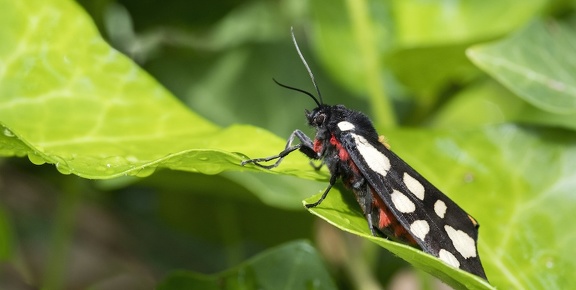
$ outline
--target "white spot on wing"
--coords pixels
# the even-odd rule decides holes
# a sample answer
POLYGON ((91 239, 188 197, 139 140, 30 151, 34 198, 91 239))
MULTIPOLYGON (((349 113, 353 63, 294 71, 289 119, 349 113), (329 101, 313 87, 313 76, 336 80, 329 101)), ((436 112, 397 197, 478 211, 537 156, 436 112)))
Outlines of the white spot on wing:
POLYGON ((476 257, 476 245, 474 239, 464 232, 460 230, 457 230, 448 225, 443 227, 450 238, 456 250, 465 258, 476 257))
POLYGON ((421 200, 424 200, 425 192, 424 186, 417 180, 411 176, 407 173, 404 173, 403 177, 403 181, 407 187, 415 196, 421 200))
POLYGON ((351 134, 360 153, 360 154, 365 160, 369 168, 382 176, 386 176, 391 167, 390 161, 384 154, 379 151, 374 147, 363 137, 359 135, 351 133, 351 134))
POLYGON ((343 131, 349 131, 355 129, 355 126, 351 123, 347 121, 342 121, 337 124, 340 130, 343 131))
POLYGON ((424 220, 415 220, 410 226, 410 232, 415 236, 421 240, 424 241, 424 240, 430 229, 428 222, 424 220))
POLYGON ((394 189, 391 195, 391 199, 396 209, 403 213, 409 213, 414 212, 416 208, 414 203, 405 195, 399 191, 395 190, 394 189))
POLYGON ((447 208, 446 204, 441 200, 437 200, 434 205, 434 210, 437 215, 441 218, 444 218, 445 213, 447 208))
POLYGON ((457 268, 459 268, 460 264, 459 262, 453 254, 448 251, 444 249, 441 249, 439 252, 439 259, 440 259, 446 263, 457 268))

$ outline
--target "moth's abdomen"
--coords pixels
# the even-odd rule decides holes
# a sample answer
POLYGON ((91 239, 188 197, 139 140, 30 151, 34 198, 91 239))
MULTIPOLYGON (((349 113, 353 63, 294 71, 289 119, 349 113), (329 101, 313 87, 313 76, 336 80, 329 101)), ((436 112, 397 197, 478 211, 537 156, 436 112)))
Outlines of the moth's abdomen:
POLYGON ((385 204, 384 202, 372 188, 373 187, 369 186, 371 192, 373 203, 373 212, 372 216, 373 220, 373 224, 382 235, 393 240, 399 241, 419 248, 417 243, 409 232, 402 225, 390 210, 385 204))

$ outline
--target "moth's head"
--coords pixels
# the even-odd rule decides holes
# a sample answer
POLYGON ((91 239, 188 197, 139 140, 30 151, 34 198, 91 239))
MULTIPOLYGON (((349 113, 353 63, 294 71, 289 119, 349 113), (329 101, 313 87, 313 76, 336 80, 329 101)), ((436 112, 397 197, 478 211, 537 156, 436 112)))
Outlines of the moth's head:
POLYGON ((319 128, 325 126, 330 118, 331 113, 330 108, 330 106, 322 104, 317 107, 311 111, 306 110, 305 113, 307 120, 309 125, 315 128, 319 128))

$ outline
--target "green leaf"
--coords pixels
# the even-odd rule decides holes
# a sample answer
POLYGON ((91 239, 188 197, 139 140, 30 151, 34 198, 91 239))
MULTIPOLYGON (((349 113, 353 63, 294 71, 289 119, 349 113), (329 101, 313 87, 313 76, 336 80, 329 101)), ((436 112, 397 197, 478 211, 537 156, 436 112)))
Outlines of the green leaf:
POLYGON ((178 289, 337 289, 327 272, 318 253, 308 242, 298 241, 286 244, 262 253, 234 268, 218 274, 208 276, 184 271, 171 273, 157 288, 161 290, 178 289))
MULTIPOLYGON (((480 222, 479 252, 490 283, 502 289, 570 289, 576 287, 569 273, 576 271, 576 264, 573 260, 574 249, 569 241, 575 238, 576 224, 568 222, 576 209, 573 193, 576 177, 576 137, 563 131, 545 131, 509 125, 474 131, 433 132, 429 131, 394 131, 386 133, 393 150, 443 191, 458 204, 480 222)), ((388 240, 371 237, 365 220, 351 193, 347 191, 341 194, 336 191, 330 193, 323 203, 310 211, 341 229, 369 239, 416 266, 440 278, 456 288, 477 289, 493 289, 490 285, 481 279, 446 265, 441 261, 418 250, 388 240)), ((309 203, 318 200, 319 194, 305 201, 309 203)))
POLYGON ((415 1, 395 0, 392 5, 395 18, 396 34, 400 43, 406 47, 441 45, 452 43, 463 43, 475 40, 489 38, 504 34, 524 24, 544 6, 545 0, 535 0, 523 1, 521 6, 514 0, 499 1, 495 0, 478 2, 474 1, 455 2, 449 1, 415 1), (498 19, 498 21, 487 21, 487 19, 498 19))
POLYGON ((572 22, 565 23, 553 21, 546 22, 542 21, 535 21, 523 30, 500 41, 489 44, 476 46, 468 50, 468 55, 473 62, 519 96, 536 107, 549 112, 563 114, 571 114, 576 113, 576 77, 573 73, 576 69, 576 58, 573 53, 576 48, 576 33, 573 28, 572 22))
MULTIPOLYGON (((301 201, 310 196, 312 192, 320 191, 326 187, 326 181, 314 181, 295 176, 277 174, 273 175, 260 172, 224 172, 222 175, 249 190, 260 199, 263 203, 280 208, 296 210, 302 210, 301 201)), ((321 172, 326 175, 325 179, 329 179, 327 171, 321 172)))
POLYGON ((397 79, 418 97, 416 104, 420 115, 438 106, 439 99, 447 86, 464 83, 477 75, 478 71, 465 57, 465 49, 480 40, 494 38, 509 32, 523 25, 533 15, 539 11, 545 2, 540 0, 525 1, 520 8, 515 1, 486 1, 482 2, 466 1, 462 2, 440 1, 393 1, 391 7, 394 17, 394 36, 395 49, 390 55, 386 56, 386 61, 397 79), (497 21, 486 21, 501 14, 506 14, 497 21))
MULTIPOLYGON (((21 156, 27 154, 34 164, 54 163, 60 172, 90 178, 109 178, 125 175, 147 176, 159 166, 174 169, 212 174, 228 169, 241 170, 240 162, 247 157, 236 152, 255 155, 262 152, 253 146, 253 140, 268 140, 269 154, 276 153, 274 148, 282 148, 285 141, 257 128, 246 126, 237 126, 221 129, 191 112, 153 79, 130 60, 110 47, 101 38, 87 15, 73 2, 61 0, 16 2, 3 0, 3 15, 0 19, 0 42, 5 43, 0 51, 0 120, 4 134, 0 137, 1 154, 5 156, 21 156)), ((308 163, 305 157, 287 162, 287 168, 297 169, 308 163)))
POLYGON ((461 91, 434 115, 432 124, 437 127, 456 129, 472 128, 488 124, 500 124, 510 122, 519 122, 540 125, 565 127, 564 128, 576 130, 576 113, 568 114, 557 114, 541 110, 521 99, 494 80, 486 80, 467 87, 461 91))
POLYGON ((387 63, 397 79, 404 85, 409 87, 413 91, 418 93, 414 96, 418 98, 416 106, 433 105, 441 95, 438 93, 445 88, 447 83, 464 83, 482 72, 472 64, 466 57, 464 51, 470 44, 460 44, 430 47, 422 47, 396 50, 385 59, 387 63))

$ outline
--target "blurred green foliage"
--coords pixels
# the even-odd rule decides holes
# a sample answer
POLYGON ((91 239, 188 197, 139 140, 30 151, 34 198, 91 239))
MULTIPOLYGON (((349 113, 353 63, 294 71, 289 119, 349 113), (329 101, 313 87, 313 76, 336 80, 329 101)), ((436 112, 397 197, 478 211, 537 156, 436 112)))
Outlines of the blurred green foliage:
MULTIPOLYGON (((121 289, 244 288, 375 289, 396 286, 408 265, 394 255, 460 289, 570 289, 575 287, 571 274, 576 270, 572 241, 576 225, 569 223, 576 206, 574 195, 576 168, 576 103, 574 5, 569 1, 411 1, 313 1, 295 0, 263 1, 138 1, 0 0, 0 156, 11 157, 0 160, 0 289, 77 289, 121 289), (303 111, 314 105, 308 98, 275 86, 271 79, 312 91, 312 86, 288 36, 292 25, 327 104, 339 103, 369 114, 382 134, 387 136, 392 149, 481 222, 479 249, 491 285, 411 248, 371 236, 350 192, 336 190, 312 213, 352 235, 320 222, 303 209, 301 201, 325 189, 328 173, 313 171, 304 157, 294 153, 273 173, 238 165, 242 159, 272 155, 283 149, 285 139, 295 128, 306 129, 303 111)), ((422 287, 435 288, 428 275, 411 275, 422 287)))

